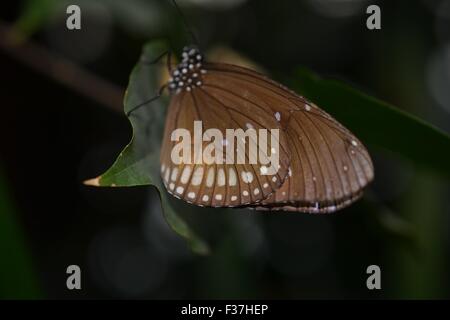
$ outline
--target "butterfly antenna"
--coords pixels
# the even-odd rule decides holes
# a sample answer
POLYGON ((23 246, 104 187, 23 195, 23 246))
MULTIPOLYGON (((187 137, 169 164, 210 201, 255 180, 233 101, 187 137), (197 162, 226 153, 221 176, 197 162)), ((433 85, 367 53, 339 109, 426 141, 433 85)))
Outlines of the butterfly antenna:
POLYGON ((197 47, 199 47, 199 43, 188 22, 185 16, 180 8, 177 3, 176 0, 172 0, 172 2, 181 18, 185 27, 191 38, 191 39, 197 47))

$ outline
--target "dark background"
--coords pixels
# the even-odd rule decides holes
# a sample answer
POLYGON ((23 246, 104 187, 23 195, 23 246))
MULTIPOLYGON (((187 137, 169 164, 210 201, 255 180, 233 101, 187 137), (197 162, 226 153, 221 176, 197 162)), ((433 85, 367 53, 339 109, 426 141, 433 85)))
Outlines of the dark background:
MULTIPOLYGON (((400 157, 368 146, 375 163, 376 176, 364 199, 337 214, 320 216, 300 214, 264 214, 247 211, 220 210, 184 213, 194 228, 212 244, 211 256, 201 257, 191 253, 180 238, 167 227, 160 211, 155 191, 150 187, 106 189, 89 188, 81 184, 83 180, 98 175, 108 168, 131 136, 131 129, 125 116, 113 108, 121 103, 115 99, 109 104, 93 100, 58 79, 49 76, 45 61, 27 47, 14 51, 0 47, 0 201, 0 298, 102 298, 375 298, 449 298, 450 284, 447 272, 450 254, 448 180, 418 168, 400 157), (66 267, 72 264, 80 265, 82 272, 82 291, 69 291, 66 287, 66 267), (382 290, 369 291, 366 287, 366 267, 372 264, 380 265, 382 273, 382 290), (33 66, 44 66, 44 72, 29 67, 33 66)), ((450 132, 450 46, 450 1, 407 1, 323 0, 293 1, 221 0, 179 0, 180 4, 204 50, 220 47, 233 50, 247 57, 283 82, 296 67, 304 66, 322 75, 342 79, 356 88, 389 102, 434 124, 446 132, 450 132), (366 28, 366 6, 378 3, 382 12, 382 30, 371 31, 366 28)), ((169 38, 175 48, 188 43, 180 18, 168 1, 135 0, 127 1, 97 1, 70 1, 82 8, 82 31, 68 31, 65 26, 65 1, 58 1, 51 13, 35 19, 23 19, 26 6, 21 1, 4 3, 0 11, 2 26, 22 28, 28 36, 26 40, 70 61, 107 81, 122 94, 142 46, 148 39, 169 38)), ((39 13, 50 1, 43 1, 30 12, 39 13)), ((436 157, 449 150, 436 150, 436 157)))

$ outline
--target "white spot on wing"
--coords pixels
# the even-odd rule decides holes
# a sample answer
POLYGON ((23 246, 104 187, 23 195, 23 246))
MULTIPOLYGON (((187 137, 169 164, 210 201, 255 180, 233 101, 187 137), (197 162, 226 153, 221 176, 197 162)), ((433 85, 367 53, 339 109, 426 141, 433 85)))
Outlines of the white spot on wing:
POLYGON ((166 183, 168 183, 170 175, 170 168, 167 168, 167 171, 166 169, 164 179, 166 183))
POLYGON ((229 186, 235 186, 237 183, 237 179, 235 170, 231 167, 229 167, 229 178, 228 176, 229 181, 229 183, 228 181, 229 186))
POLYGON ((250 172, 242 171, 241 174, 242 179, 244 183, 251 183, 253 180, 253 174, 250 172))
POLYGON ((177 179, 178 173, 178 169, 176 166, 175 169, 174 167, 171 175, 171 179, 172 181, 176 181, 177 179))
POLYGON ((184 187, 180 186, 179 185, 176 189, 176 191, 178 194, 182 194, 184 191, 184 187))
POLYGON ((222 169, 221 167, 218 171, 218 180, 217 178, 218 182, 217 181, 218 185, 219 186, 224 186, 226 183, 225 175, 223 167, 222 169))
POLYGON ((193 175, 191 182, 191 184, 195 186, 200 185, 201 182, 203 177, 203 167, 197 167, 194 172, 193 175))
POLYGON ((212 187, 214 183, 215 173, 214 167, 210 167, 207 174, 206 186, 208 187, 212 187))
POLYGON ((279 122, 281 120, 281 116, 280 112, 276 112, 275 115, 276 120, 279 122))
POLYGON ((195 199, 195 193, 193 192, 189 192, 187 196, 189 197, 187 198, 194 199, 195 199))
POLYGON ((180 181, 182 182, 180 183, 186 184, 189 180, 189 179, 191 172, 191 167, 189 166, 185 166, 185 167, 182 173, 180 181))

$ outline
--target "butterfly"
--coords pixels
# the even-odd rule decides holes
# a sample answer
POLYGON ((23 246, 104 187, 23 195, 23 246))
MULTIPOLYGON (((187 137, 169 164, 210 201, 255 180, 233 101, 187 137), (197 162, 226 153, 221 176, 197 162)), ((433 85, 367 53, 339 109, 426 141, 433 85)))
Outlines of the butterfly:
MULTIPOLYGON (((370 155, 360 140, 330 115, 311 102, 284 86, 255 71, 231 64, 207 62, 196 46, 184 47, 180 63, 170 70, 170 78, 167 84, 171 97, 166 119, 160 158, 162 180, 168 192, 174 196, 194 205, 210 207, 247 207, 259 210, 278 210, 311 213, 330 213, 346 207, 361 197, 363 190, 374 178, 374 169, 370 155), (173 135, 176 129, 183 128, 193 135, 196 123, 201 122, 203 130, 214 129, 223 133, 230 129, 237 130, 278 130, 279 135, 273 139, 266 153, 258 153, 265 158, 277 151, 278 161, 273 174, 267 174, 267 165, 245 161, 229 163, 225 162, 179 161, 174 164, 173 151, 177 143, 173 135)), ((237 150, 233 141, 214 139, 214 145, 223 144, 223 157, 236 151, 246 161, 256 153, 248 148, 237 150), (233 148, 226 148, 231 143, 233 148)), ((208 148, 213 139, 196 141, 197 147, 208 148)), ((257 143, 262 140, 248 135, 248 141, 257 143)), ((196 154, 197 159, 204 154, 196 154)))

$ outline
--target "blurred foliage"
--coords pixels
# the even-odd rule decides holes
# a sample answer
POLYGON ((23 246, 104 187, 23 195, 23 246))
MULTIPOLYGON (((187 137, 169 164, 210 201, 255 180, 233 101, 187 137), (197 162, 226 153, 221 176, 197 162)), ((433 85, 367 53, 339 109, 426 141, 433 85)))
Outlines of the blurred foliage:
POLYGON ((23 8, 20 16, 17 20, 15 24, 16 29, 25 37, 27 37, 31 35, 40 29, 45 22, 52 16, 55 11, 58 1, 54 0, 26 0, 23 4, 23 8))
POLYGON ((12 204, 4 176, 0 169, 0 254, 1 260, 0 264, 1 268, 0 277, 0 299, 32 299, 43 298, 37 284, 36 275, 33 268, 29 252, 18 223, 16 213, 12 204))
MULTIPOLYGON (((272 297, 311 297, 320 290, 320 296, 343 297, 353 280, 356 284, 349 291, 367 294, 367 290, 360 288, 366 262, 382 264, 383 275, 383 295, 404 298, 426 298, 448 296, 448 285, 445 281, 448 250, 445 189, 430 172, 449 178, 449 136, 418 118, 360 92, 340 82, 320 78, 304 69, 296 69, 299 61, 316 69, 349 77, 408 110, 422 115, 437 114, 423 86, 423 74, 427 50, 435 46, 431 30, 434 20, 423 6, 404 1, 383 3, 383 31, 368 33, 363 26, 364 15, 328 20, 309 11, 305 1, 293 1, 271 6, 257 0, 248 2, 247 8, 218 16, 209 11, 196 13, 195 25, 199 25, 206 43, 224 42, 228 46, 238 48, 271 70, 295 70, 294 74, 284 73, 279 79, 326 110, 360 137, 377 157, 396 153, 413 164, 413 171, 406 161, 392 170, 390 163, 376 167, 375 184, 387 189, 398 183, 402 186, 386 197, 375 198, 368 192, 369 203, 363 200, 350 208, 342 215, 313 217, 305 215, 251 215, 270 220, 263 233, 272 248, 270 266, 260 278, 255 267, 266 268, 266 264, 253 257, 243 261, 238 257, 240 249, 254 238, 237 239, 230 231, 204 265, 197 259, 193 269, 174 272, 175 292, 211 289, 204 296, 223 297, 226 288, 231 292, 227 297, 246 297, 258 291, 258 297, 268 297, 260 288, 268 288, 272 297), (277 264, 298 271, 319 257, 330 255, 325 249, 332 241, 337 259, 319 264, 331 269, 299 278, 297 273, 289 274, 277 269, 277 264), (331 220, 337 237, 326 239, 326 228, 311 228, 311 224, 326 227, 331 220), (253 277, 259 286, 246 285, 243 280, 253 277), (344 283, 333 293, 333 278, 344 283), (276 241, 270 233, 272 228, 284 241, 276 241), (424 167, 427 172, 416 172, 416 166, 424 167), (383 243, 381 253, 376 252, 379 241, 383 243), (189 285, 180 280, 193 279, 189 285), (222 27, 226 21, 231 28, 222 27)), ((160 182, 158 166, 160 135, 165 115, 164 98, 138 111, 130 121, 134 130, 134 138, 111 168, 97 182, 101 185, 155 185, 158 190, 166 220, 176 232, 186 238, 195 252, 204 253, 208 251, 206 245, 177 214, 192 211, 209 229, 224 216, 239 215, 234 221, 242 222, 244 213, 233 210, 216 210, 217 215, 203 214, 200 209, 177 201, 175 207, 160 182)), ((65 18, 65 4, 79 4, 86 8, 97 5, 107 8, 124 33, 117 32, 117 41, 103 57, 100 63, 110 64, 111 52, 129 43, 167 34, 184 34, 184 28, 178 16, 174 16, 170 1, 148 0, 73 0, 25 0, 21 15, 15 25, 26 37, 36 33, 56 16, 65 18)), ((2 263, 0 294, 6 297, 39 297, 27 250, 14 218, 4 181, 0 181, 0 231, 2 259, 10 258, 10 263, 2 263)), ((159 73, 148 66, 138 64, 132 73, 125 109, 153 97, 158 88, 153 77, 159 73)), ((102 220, 95 232, 111 223, 99 214, 94 219, 102 220)), ((135 52, 126 46, 127 54, 119 57, 133 59, 135 52)), ((116 76, 123 78, 118 66, 111 64, 116 76)), ((63 229, 53 217, 53 229, 63 229)), ((80 219, 80 226, 86 234, 86 221, 80 219)), ((74 240, 78 246, 83 235, 78 233, 74 240)), ((144 55, 158 47, 146 46, 144 55)), ((167 250, 171 250, 170 245, 158 238, 167 250)), ((440 119, 429 117, 430 121, 438 123, 440 119)), ((55 258, 48 263, 52 265, 60 258, 55 258)), ((246 230, 245 235, 254 236, 246 230)))
POLYGON ((404 298, 423 299, 442 295, 445 291, 446 281, 443 281, 445 274, 445 260, 442 249, 442 245, 446 240, 445 234, 448 223, 447 218, 441 213, 446 211, 441 201, 443 194, 443 184, 423 169, 417 172, 412 182, 412 187, 403 201, 401 211, 406 218, 412 221, 416 227, 413 250, 406 250, 405 245, 401 243, 395 243, 391 254, 396 266, 398 276, 395 294, 404 298))
POLYGON ((131 34, 150 37, 155 34, 163 32, 168 27, 166 23, 173 20, 170 16, 170 11, 164 10, 164 7, 170 5, 169 1, 137 0, 98 0, 94 1, 86 0, 26 0, 23 5, 23 9, 20 16, 17 20, 15 25, 17 29, 23 36, 28 37, 41 29, 44 26, 65 12, 68 5, 77 5, 83 8, 82 15, 86 14, 99 8, 103 8, 109 11, 116 19, 120 26, 131 34))

